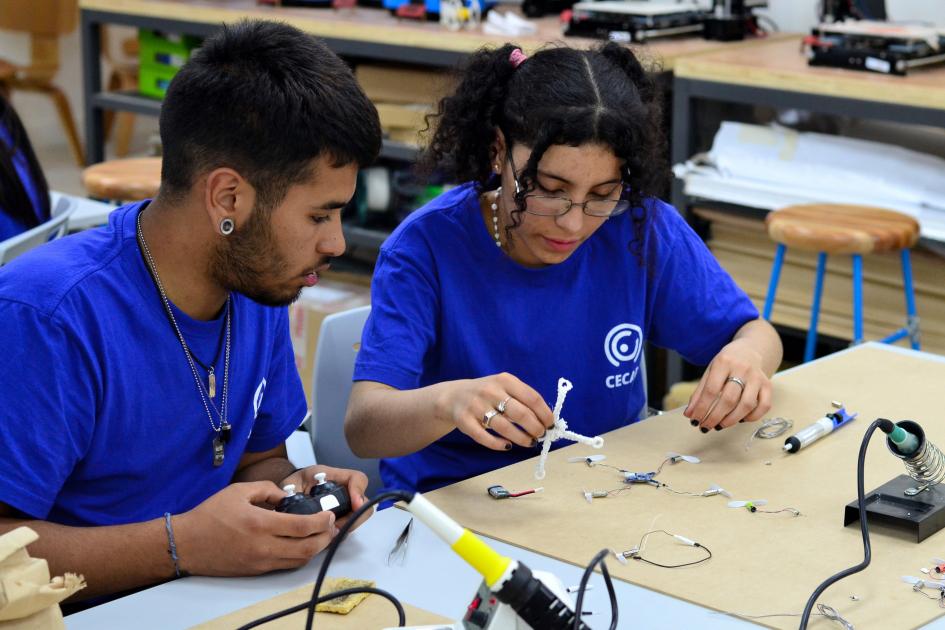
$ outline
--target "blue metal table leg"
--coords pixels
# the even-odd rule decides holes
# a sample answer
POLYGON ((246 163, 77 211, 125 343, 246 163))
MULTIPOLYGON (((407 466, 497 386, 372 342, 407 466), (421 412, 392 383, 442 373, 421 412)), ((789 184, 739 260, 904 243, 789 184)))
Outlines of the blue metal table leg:
POLYGON ((906 327, 909 331, 910 343, 912 348, 916 350, 920 350, 919 323, 915 300, 911 262, 910 250, 906 248, 901 251, 902 269, 906 302, 907 318, 907 322, 906 327))
POLYGON ((862 284, 862 256, 857 254, 852 255, 853 277, 853 318, 854 316, 853 346, 863 342, 863 307, 862 284))
POLYGON ((818 258, 814 292, 809 329, 806 341, 804 360, 806 363, 814 358, 817 335, 817 327, 826 266, 827 254, 821 251, 818 256, 818 258))
POLYGON ((784 244, 779 244, 776 251, 763 312, 763 319, 770 320, 771 314, 773 307, 781 270, 783 264, 786 248, 784 244))

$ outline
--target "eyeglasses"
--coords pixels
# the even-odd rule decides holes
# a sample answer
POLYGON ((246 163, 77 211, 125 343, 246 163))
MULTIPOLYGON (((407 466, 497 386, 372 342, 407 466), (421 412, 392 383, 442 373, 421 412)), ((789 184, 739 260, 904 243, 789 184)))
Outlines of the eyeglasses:
POLYGON ((593 217, 611 217, 619 215, 630 208, 630 201, 623 199, 592 199, 580 203, 574 202, 569 198, 529 194, 525 196, 525 211, 534 215, 556 217, 566 215, 574 206, 579 206, 586 215, 593 217))
MULTIPOLYGON (((528 194, 524 196, 525 212, 538 216, 555 217, 564 216, 575 206, 580 206, 584 214, 592 217, 607 218, 616 216, 628 210, 631 204, 628 200, 621 198, 592 199, 577 203, 566 197, 562 197, 532 194, 528 194)), ((521 190, 515 166, 509 151, 508 159, 512 167, 516 193, 521 190)), ((609 194, 613 195, 615 191, 623 190, 623 184, 618 184, 609 194)))

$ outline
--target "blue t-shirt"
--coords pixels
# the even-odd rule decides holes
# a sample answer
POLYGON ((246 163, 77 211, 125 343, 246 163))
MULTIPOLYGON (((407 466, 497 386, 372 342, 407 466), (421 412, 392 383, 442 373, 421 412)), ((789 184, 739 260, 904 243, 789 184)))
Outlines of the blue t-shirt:
MULTIPOLYGON (((643 261, 627 246, 635 239, 630 212, 607 221, 563 263, 538 269, 524 268, 496 247, 482 219, 476 186, 465 184, 442 195, 408 217, 383 245, 372 282, 372 308, 355 366, 354 380, 377 381, 404 391, 440 382, 509 372, 538 391, 553 407, 559 376, 574 383, 561 413, 574 431, 595 436, 636 421, 645 398, 639 371, 643 340, 675 350, 694 364, 707 364, 743 324, 759 317, 755 306, 719 265, 700 239, 672 207, 652 198, 646 204, 648 215, 641 253, 643 261)), ((412 455, 381 460, 380 472, 386 486, 426 491, 531 457, 539 451, 513 446, 512 451, 492 452, 456 430, 412 455)))
MULTIPOLYGON (((32 204, 31 212, 35 215, 38 224, 49 220, 50 216, 43 216, 42 205, 38 190, 35 183, 35 175, 31 172, 30 167, 25 155, 20 150, 12 155, 12 162, 17 176, 21 182, 32 204)), ((10 238, 30 229, 30 226, 9 214, 9 209, 0 208, 0 242, 10 238)), ((14 140, 6 127, 0 124, 0 140, 8 151, 14 140)))
MULTIPOLYGON (((222 467, 213 467, 213 432, 188 363, 141 256, 136 237, 136 216, 146 202, 126 206, 111 213, 108 226, 56 240, 20 257, 0 270, 0 501, 33 517, 68 525, 103 525, 133 523, 189 510, 229 484, 244 451, 266 451, 283 443, 304 418, 306 404, 290 343, 286 309, 263 306, 239 294, 232 294, 231 345, 228 418, 233 430, 222 467)), ((224 316, 212 321, 195 320, 176 309, 175 317, 194 354, 207 365, 215 359, 223 332, 224 316)), ((218 405, 223 392, 223 352, 216 363, 218 405)))

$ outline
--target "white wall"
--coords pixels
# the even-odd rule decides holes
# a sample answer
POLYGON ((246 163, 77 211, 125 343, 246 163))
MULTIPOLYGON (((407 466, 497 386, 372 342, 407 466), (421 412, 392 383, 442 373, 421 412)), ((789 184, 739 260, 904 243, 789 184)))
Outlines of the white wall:
MULTIPOLYGON (((769 15, 782 31, 799 32, 806 32, 816 23, 819 4, 819 0, 769 0, 769 9, 762 14, 769 15)), ((886 0, 887 13, 890 20, 903 21, 918 21, 929 22, 945 28, 945 3, 940 0, 886 0)))

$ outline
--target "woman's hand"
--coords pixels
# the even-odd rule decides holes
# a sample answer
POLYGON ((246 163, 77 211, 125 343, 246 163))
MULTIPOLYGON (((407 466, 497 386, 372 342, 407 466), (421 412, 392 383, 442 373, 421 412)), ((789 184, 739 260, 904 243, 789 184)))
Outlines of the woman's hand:
POLYGON ((698 426, 705 433, 711 429, 720 430, 743 421, 753 422, 763 418, 771 406, 772 384, 764 369, 764 357, 752 345, 749 339, 735 339, 723 348, 713 359, 705 372, 684 413, 694 426, 698 426))
POLYGON ((523 447, 532 447, 554 423, 552 411, 537 391, 510 374, 502 373, 481 378, 446 382, 436 385, 439 391, 436 399, 435 412, 437 419, 458 429, 480 444, 494 450, 510 450, 513 443, 523 447))

